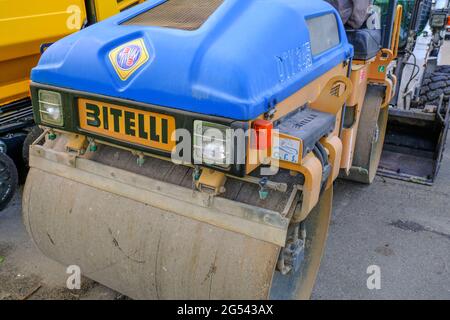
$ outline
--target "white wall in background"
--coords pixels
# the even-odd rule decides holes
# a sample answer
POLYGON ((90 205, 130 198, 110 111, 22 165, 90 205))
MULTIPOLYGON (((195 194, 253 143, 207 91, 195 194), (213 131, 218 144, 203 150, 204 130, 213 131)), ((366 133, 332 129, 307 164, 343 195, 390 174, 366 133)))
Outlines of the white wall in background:
POLYGON ((436 7, 437 9, 446 8, 448 5, 449 0, 436 0, 436 7))

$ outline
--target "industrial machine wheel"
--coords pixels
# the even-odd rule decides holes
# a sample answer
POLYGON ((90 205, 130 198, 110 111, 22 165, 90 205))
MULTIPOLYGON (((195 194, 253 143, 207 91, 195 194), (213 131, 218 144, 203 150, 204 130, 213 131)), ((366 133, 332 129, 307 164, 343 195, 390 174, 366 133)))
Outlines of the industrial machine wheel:
POLYGON ((310 298, 319 269, 325 246, 328 234, 328 230, 330 222, 332 209, 333 187, 324 192, 318 205, 308 217, 305 222, 305 228, 310 231, 307 236, 304 260, 301 267, 298 272, 292 273, 286 276, 277 271, 274 274, 270 296, 271 299, 295 299, 304 300, 310 298))
MULTIPOLYGON (((115 193, 134 187, 128 184, 121 184, 118 190, 113 186, 122 181, 127 174, 123 171, 109 175, 109 179, 98 177, 81 169, 86 165, 93 168, 92 173, 99 173, 104 169, 99 162, 75 160, 81 168, 73 168, 45 160, 35 155, 30 158, 32 166, 24 189, 23 200, 23 217, 30 236, 45 255, 65 265, 78 265, 84 275, 135 299, 306 299, 310 297, 323 253, 330 221, 333 192, 332 186, 324 191, 316 207, 301 224, 303 246, 295 269, 284 275, 279 272, 281 246, 199 220, 190 218, 161 208, 167 206, 168 201, 161 201, 152 206, 145 203, 150 197, 160 197, 155 193, 146 193, 142 186, 137 185, 142 178, 136 178, 133 183, 141 194, 131 191, 132 197, 140 197, 141 201, 115 193)), ((133 173, 164 177, 164 181, 172 181, 168 188, 181 191, 179 198, 187 197, 192 202, 202 194, 191 191, 192 169, 156 159, 147 160, 141 168, 129 153, 108 147, 97 151, 94 157, 104 165, 113 164, 117 168, 133 173)), ((234 203, 243 203, 244 208, 249 205, 273 208, 278 208, 288 194, 271 193, 267 200, 261 200, 258 194, 258 185, 249 184, 230 179, 226 185, 226 196, 233 199, 234 203)), ((281 179, 300 179, 287 173, 281 179)), ((293 225, 287 229, 288 240, 292 235, 293 225)), ((189 211, 189 205, 184 205, 181 211, 189 211)), ((194 211, 206 210, 202 205, 194 211)), ((292 209, 300 203, 295 200, 292 209)), ((223 222, 230 218, 225 214, 223 222)), ((174 205, 177 200, 173 200, 169 205, 174 205)))
POLYGON ((25 165, 28 166, 29 162, 29 151, 30 145, 32 145, 34 141, 36 141, 38 138, 43 132, 43 130, 38 126, 33 126, 24 141, 23 146, 22 153, 25 165))
POLYGON ((433 105, 438 106, 440 102, 440 98, 442 94, 450 97, 450 66, 445 65, 443 66, 439 66, 431 73, 425 75, 422 88, 420 94, 420 100, 423 106, 429 105, 433 105))
POLYGON ((446 73, 450 73, 450 65, 440 65, 435 68, 434 72, 446 73))
POLYGON ((18 175, 16 167, 12 159, 2 152, 0 152, 0 211, 4 209, 9 203, 13 197, 17 188, 18 182, 18 175))
POLYGON ((353 166, 350 170, 350 175, 342 177, 345 179, 368 184, 372 183, 376 175, 382 152, 387 125, 388 115, 388 108, 381 108, 385 92, 384 86, 369 85, 362 111, 357 136, 353 166))

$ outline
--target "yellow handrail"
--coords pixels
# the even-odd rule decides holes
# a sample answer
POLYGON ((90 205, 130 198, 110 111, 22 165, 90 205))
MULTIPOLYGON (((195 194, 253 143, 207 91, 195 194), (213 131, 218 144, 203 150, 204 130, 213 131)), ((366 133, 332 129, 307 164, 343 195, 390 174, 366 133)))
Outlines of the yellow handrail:
POLYGON ((403 12, 403 7, 402 5, 398 5, 397 7, 392 36, 391 45, 391 49, 393 53, 394 57, 394 59, 396 58, 398 54, 398 50, 400 39, 401 24, 402 20, 403 12))

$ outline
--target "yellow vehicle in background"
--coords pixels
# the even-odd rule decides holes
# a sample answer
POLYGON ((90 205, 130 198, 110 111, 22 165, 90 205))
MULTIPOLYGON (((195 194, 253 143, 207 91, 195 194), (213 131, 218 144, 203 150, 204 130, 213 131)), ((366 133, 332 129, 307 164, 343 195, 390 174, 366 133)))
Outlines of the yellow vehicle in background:
MULTIPOLYGON (((13 196, 19 179, 17 167, 20 172, 25 172, 27 160, 22 160, 22 150, 28 150, 28 141, 35 139, 39 129, 31 130, 34 125, 32 110, 29 94, 29 77, 31 69, 37 64, 43 51, 54 42, 62 38, 96 22, 103 20, 143 1, 143 0, 50 0, 43 1, 25 0, 0 0, 0 7, 0 152, 0 210, 6 206, 13 196), (30 138, 26 140, 27 134, 32 131, 30 138)), ((20 174, 20 179, 24 179, 25 174, 20 174)))

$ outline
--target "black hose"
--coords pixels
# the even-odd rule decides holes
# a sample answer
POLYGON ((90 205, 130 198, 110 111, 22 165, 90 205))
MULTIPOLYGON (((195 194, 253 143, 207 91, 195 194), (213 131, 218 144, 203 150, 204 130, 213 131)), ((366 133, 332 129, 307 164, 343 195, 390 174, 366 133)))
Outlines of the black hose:
POLYGON ((410 51, 410 55, 412 55, 414 59, 414 63, 406 62, 403 64, 411 65, 415 66, 414 67, 409 80, 406 86, 405 87, 404 94, 406 94, 408 92, 411 82, 417 77, 420 72, 420 68, 417 64, 417 59, 414 53, 410 51), (416 69, 417 67, 417 72, 415 71, 416 69))
POLYGON ((329 163, 328 154, 323 146, 320 142, 317 142, 316 145, 319 150, 321 153, 325 163, 325 165, 328 165, 329 163))
POLYGON ((325 164, 323 156, 317 145, 318 144, 316 144, 313 149, 313 152, 315 155, 319 160, 320 161, 323 168, 325 167, 325 164))

